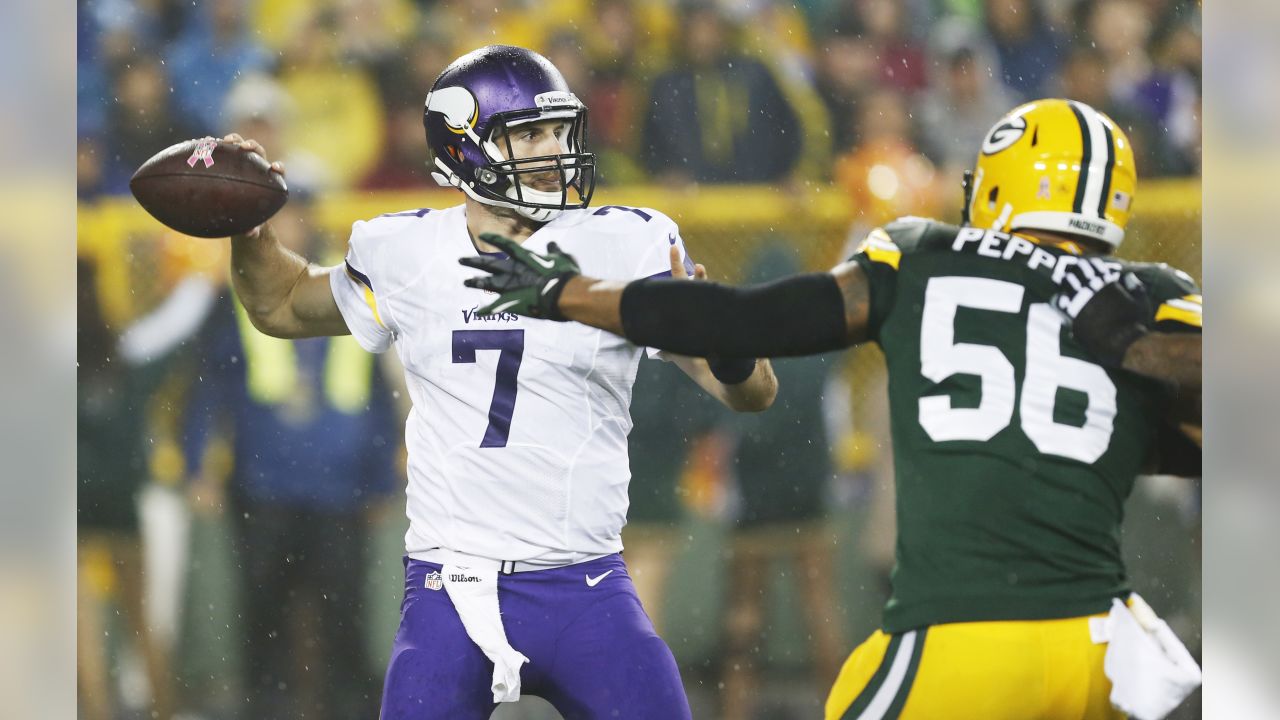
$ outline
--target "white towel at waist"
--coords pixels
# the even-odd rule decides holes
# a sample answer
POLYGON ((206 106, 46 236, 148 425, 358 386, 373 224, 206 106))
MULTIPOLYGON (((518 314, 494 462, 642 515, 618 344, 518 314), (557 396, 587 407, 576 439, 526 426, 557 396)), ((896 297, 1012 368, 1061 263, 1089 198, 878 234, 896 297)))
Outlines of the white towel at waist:
POLYGON ((516 702, 520 696, 520 668, 530 660, 509 644, 502 621, 498 600, 498 563, 487 559, 455 554, 451 561, 442 565, 443 584, 461 619, 468 636, 475 642, 494 665, 491 688, 494 702, 516 702))

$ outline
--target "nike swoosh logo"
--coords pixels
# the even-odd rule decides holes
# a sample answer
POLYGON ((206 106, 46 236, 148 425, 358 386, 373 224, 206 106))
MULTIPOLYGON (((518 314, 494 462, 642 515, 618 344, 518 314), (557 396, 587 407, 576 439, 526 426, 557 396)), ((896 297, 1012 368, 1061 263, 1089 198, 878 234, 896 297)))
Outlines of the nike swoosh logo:
POLYGON ((606 577, 614 571, 610 570, 594 578, 593 578, 588 575, 584 575, 588 587, 594 587, 606 577))
POLYGON ((552 269, 554 266, 554 261, 548 259, 544 259, 536 255, 529 256, 536 262, 543 267, 547 269, 552 269))

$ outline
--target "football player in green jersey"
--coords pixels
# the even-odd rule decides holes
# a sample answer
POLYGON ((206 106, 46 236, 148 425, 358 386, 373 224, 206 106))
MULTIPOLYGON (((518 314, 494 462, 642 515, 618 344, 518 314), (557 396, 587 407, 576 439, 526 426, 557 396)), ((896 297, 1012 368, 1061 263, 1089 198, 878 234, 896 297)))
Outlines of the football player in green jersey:
POLYGON ((1165 266, 1114 260, 1109 255, 1122 241, 1137 185, 1133 153, 1124 132, 1104 115, 1074 100, 1041 100, 1015 108, 988 132, 966 186, 965 224, 959 227, 917 218, 903 219, 872 231, 852 258, 827 273, 810 273, 751 288, 654 279, 618 284, 582 277, 564 253, 536 256, 509 242, 509 257, 462 260, 488 273, 467 282, 499 294, 489 309, 585 323, 624 335, 638 344, 690 355, 732 359, 810 354, 874 340, 886 354, 897 483, 897 563, 882 628, 850 655, 826 703, 826 718, 1061 718, 1162 717, 1199 684, 1199 669, 1163 623, 1129 590, 1118 541, 1123 505, 1163 426, 1199 428, 1201 296, 1190 276, 1165 266))

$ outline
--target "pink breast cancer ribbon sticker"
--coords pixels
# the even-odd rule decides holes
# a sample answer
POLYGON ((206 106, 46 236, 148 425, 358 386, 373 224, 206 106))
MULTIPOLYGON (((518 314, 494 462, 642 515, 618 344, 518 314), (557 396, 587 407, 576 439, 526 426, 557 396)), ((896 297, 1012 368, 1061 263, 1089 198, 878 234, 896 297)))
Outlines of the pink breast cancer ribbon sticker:
POLYGON ((214 164, 212 153, 217 146, 217 140, 212 137, 205 137, 198 142, 191 157, 187 160, 187 164, 191 167, 195 166, 197 162, 203 161, 205 168, 208 168, 214 164))

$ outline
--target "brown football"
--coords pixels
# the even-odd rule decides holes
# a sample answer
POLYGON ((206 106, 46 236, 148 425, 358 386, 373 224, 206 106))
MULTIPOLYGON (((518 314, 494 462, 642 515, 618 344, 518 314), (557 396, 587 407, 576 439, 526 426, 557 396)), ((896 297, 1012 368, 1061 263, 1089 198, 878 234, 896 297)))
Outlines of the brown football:
POLYGON ((136 171, 130 182, 130 190, 141 206, 164 225, 188 235, 210 238, 226 237, 245 232, 264 222, 276 213, 288 200, 288 190, 284 177, 271 171, 266 160, 259 155, 241 150, 236 144, 203 137, 176 144, 151 157, 136 171))

